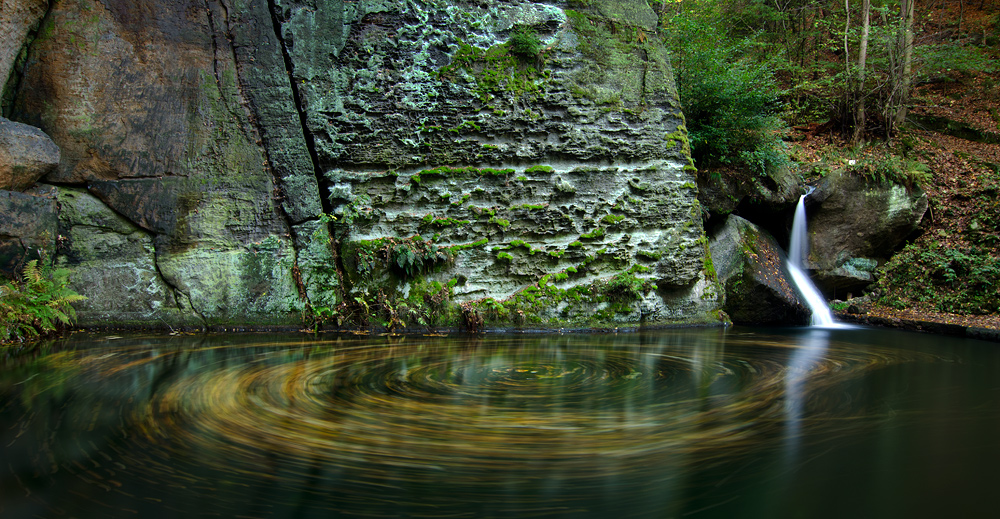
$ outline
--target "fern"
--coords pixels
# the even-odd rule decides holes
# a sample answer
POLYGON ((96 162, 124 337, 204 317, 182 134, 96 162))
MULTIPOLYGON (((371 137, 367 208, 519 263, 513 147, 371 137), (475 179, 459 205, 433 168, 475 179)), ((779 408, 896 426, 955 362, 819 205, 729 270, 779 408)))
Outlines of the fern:
POLYGON ((87 299, 69 288, 69 270, 60 268, 52 269, 47 266, 39 266, 38 260, 33 260, 24 265, 20 276, 0 287, 0 341, 15 339, 20 340, 39 336, 71 324, 77 316, 71 303, 87 299))

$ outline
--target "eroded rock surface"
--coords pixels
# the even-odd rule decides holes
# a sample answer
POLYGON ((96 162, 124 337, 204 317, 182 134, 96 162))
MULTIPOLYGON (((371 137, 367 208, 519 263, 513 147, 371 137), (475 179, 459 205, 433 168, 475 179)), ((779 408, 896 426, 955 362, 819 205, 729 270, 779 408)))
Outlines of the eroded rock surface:
POLYGON ((59 261, 74 270, 77 290, 89 297, 79 308, 83 324, 133 323, 198 325, 293 324, 314 318, 327 323, 359 318, 369 324, 392 326, 503 324, 556 326, 717 322, 718 294, 710 266, 687 137, 665 50, 655 39, 656 15, 645 1, 560 2, 318 1, 65 0, 53 2, 27 53, 11 117, 45 130, 63 151, 58 165, 44 180, 60 184, 59 261))
POLYGON ((752 325, 789 324, 809 324, 811 311, 804 305, 786 273, 784 252, 772 236, 750 222, 738 216, 729 215, 724 226, 717 231, 710 243, 711 252, 719 282, 725 287, 725 302, 723 308, 734 323, 752 325))
POLYGON ((858 292, 873 281, 873 274, 877 265, 889 258, 903 242, 919 225, 927 208, 927 196, 919 188, 893 184, 882 184, 868 181, 861 177, 835 170, 827 176, 807 201, 810 237, 809 267, 816 271, 816 282, 827 292, 858 292))

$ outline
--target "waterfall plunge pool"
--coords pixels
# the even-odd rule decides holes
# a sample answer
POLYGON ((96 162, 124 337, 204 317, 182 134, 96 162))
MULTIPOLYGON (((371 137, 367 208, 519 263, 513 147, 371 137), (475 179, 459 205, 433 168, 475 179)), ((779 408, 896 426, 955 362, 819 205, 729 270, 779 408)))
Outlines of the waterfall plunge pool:
POLYGON ((992 494, 1000 480, 1000 348, 991 343, 881 329, 738 328, 667 330, 614 334, 432 336, 313 336, 271 334, 113 337, 79 334, 34 352, 0 358, 0 518, 347 517, 768 517, 984 517, 996 514, 992 494))

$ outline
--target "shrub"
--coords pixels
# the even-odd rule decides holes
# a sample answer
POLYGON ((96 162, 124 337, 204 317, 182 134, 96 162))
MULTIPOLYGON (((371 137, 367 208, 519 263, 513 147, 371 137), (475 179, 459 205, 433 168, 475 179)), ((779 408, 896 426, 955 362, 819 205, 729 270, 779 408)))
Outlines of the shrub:
POLYGON ((891 259, 883 268, 878 284, 881 304, 898 308, 905 308, 913 304, 930 307, 939 311, 966 314, 986 314, 1000 312, 1000 259, 980 248, 953 249, 932 243, 925 247, 910 245, 891 259))
POLYGON ((22 340, 54 331, 63 326, 70 324, 76 316, 71 303, 86 299, 69 288, 69 269, 52 269, 44 264, 40 267, 37 260, 32 260, 25 265, 20 276, 0 286, 0 341, 15 339, 22 340))
POLYGON ((853 165, 849 165, 849 171, 853 174, 861 176, 871 181, 881 183, 895 183, 910 186, 926 184, 932 180, 932 174, 927 166, 919 161, 903 158, 887 152, 869 154, 855 161, 853 165))

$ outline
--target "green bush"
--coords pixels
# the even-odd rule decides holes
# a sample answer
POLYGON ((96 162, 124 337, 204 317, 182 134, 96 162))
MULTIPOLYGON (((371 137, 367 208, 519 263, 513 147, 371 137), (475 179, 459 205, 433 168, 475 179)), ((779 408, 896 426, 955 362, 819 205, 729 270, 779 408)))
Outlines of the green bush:
POLYGON ((787 127, 780 115, 784 109, 780 90, 768 64, 750 58, 747 54, 753 44, 753 39, 728 37, 722 19, 707 13, 681 12, 664 22, 665 42, 671 53, 679 93, 691 142, 693 158, 700 167, 726 165, 749 168, 762 176, 789 162, 786 146, 781 138, 787 127))
POLYGON ((20 276, 15 279, 0 286, 0 342, 14 339, 21 340, 39 336, 71 323, 76 316, 71 303, 86 299, 69 288, 69 269, 52 269, 46 265, 39 267, 38 260, 32 260, 25 265, 20 276))
POLYGON ((881 304, 901 309, 913 305, 930 307, 938 311, 965 314, 987 314, 1000 312, 1000 259, 981 248, 952 249, 933 243, 925 247, 910 245, 891 259, 883 268, 878 284, 881 304))

